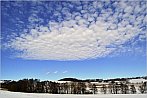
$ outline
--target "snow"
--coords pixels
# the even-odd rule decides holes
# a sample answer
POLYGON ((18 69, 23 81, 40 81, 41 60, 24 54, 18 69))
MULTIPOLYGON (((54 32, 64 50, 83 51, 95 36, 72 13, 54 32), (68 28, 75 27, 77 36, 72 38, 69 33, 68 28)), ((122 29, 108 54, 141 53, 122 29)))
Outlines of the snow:
POLYGON ((146 82, 147 80, 145 79, 132 79, 128 81, 131 83, 139 83, 146 82))
POLYGON ((0 80, 0 83, 4 83, 5 82, 0 80))
POLYGON ((48 94, 38 93, 40 94, 36 93, 38 94, 34 93, 27 93, 13 92, 6 91, 0 90, 0 98, 147 98, 147 94, 104 94, 106 95, 102 94, 90 95, 79 95, 65 94, 67 95, 63 94, 62 95, 60 94, 48 94))

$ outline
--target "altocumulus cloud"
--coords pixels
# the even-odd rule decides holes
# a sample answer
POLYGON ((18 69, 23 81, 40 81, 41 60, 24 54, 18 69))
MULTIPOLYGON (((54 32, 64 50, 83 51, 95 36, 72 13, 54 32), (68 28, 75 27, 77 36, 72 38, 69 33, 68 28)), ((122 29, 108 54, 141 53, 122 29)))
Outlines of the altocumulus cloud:
MULTIPOLYGON (((145 20, 146 16, 146 7, 145 2, 138 1, 118 2, 111 2, 107 1, 105 2, 95 1, 91 2, 87 2, 81 1, 83 2, 57 2, 43 2, 38 2, 38 6, 42 8, 34 9, 30 7, 31 13, 28 17, 28 25, 24 28, 24 32, 20 32, 19 36, 12 37, 6 45, 8 49, 9 48, 19 51, 15 56, 19 58, 39 60, 80 60, 97 58, 101 57, 105 57, 113 53, 118 50, 124 50, 126 46, 124 45, 128 42, 136 38, 139 38, 135 40, 145 40, 146 24, 147 20, 145 20), (57 7, 53 10, 52 6, 48 6, 45 4, 50 4, 52 3, 56 3, 57 7), (44 17, 39 16, 44 14, 44 17), (45 15, 48 16, 49 17, 45 17, 45 15)), ((132 42, 131 44, 136 42, 132 42)), ((32 3, 34 2, 29 2, 32 3)))

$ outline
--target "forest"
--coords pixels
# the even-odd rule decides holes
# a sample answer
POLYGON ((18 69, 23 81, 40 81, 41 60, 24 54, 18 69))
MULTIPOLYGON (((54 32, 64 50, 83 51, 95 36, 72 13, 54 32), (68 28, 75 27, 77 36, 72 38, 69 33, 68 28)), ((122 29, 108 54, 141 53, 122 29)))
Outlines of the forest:
POLYGON ((1 84, 1 89, 7 90, 10 91, 19 92, 36 93, 42 93, 59 94, 100 94, 129 94, 142 93, 147 93, 147 81, 139 83, 131 83, 126 79, 116 79, 104 80, 98 79, 94 81, 95 80, 81 80, 69 78, 65 78, 55 82, 51 81, 41 81, 38 79, 24 79, 17 81, 6 80, 2 83, 1 84))

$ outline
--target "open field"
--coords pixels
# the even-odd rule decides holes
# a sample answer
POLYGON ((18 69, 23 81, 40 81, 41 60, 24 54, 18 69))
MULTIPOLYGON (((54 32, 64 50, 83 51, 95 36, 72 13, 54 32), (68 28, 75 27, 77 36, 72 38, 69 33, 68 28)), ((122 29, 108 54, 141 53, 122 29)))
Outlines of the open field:
POLYGON ((74 95, 68 94, 70 95, 65 94, 67 95, 63 94, 64 95, 56 94, 42 94, 30 93, 26 93, 14 92, 4 91, 0 90, 0 98, 147 98, 147 94, 128 94, 130 95, 126 94, 124 95, 120 94, 114 95, 115 94, 108 95, 110 94, 103 95, 97 94, 99 95, 74 95))

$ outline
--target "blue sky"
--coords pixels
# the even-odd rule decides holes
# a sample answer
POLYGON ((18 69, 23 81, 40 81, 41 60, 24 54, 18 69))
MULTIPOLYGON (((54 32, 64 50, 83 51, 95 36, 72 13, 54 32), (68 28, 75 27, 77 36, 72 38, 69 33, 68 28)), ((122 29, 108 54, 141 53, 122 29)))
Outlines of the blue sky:
POLYGON ((57 2, 50 1, 34 2, 36 1, 22 2, 6 2, 1 2, 1 14, 2 21, 1 30, 2 28, 1 37, 2 48, 1 55, 2 53, 1 72, 1 79, 12 79, 16 80, 26 78, 37 78, 43 80, 57 80, 66 77, 73 77, 81 79, 92 78, 103 78, 105 79, 110 78, 125 77, 142 76, 146 75, 146 24, 147 20, 145 20, 146 16, 146 1, 128 1, 124 2, 100 1, 81 1, 83 2, 75 1, 55 1, 57 2))

